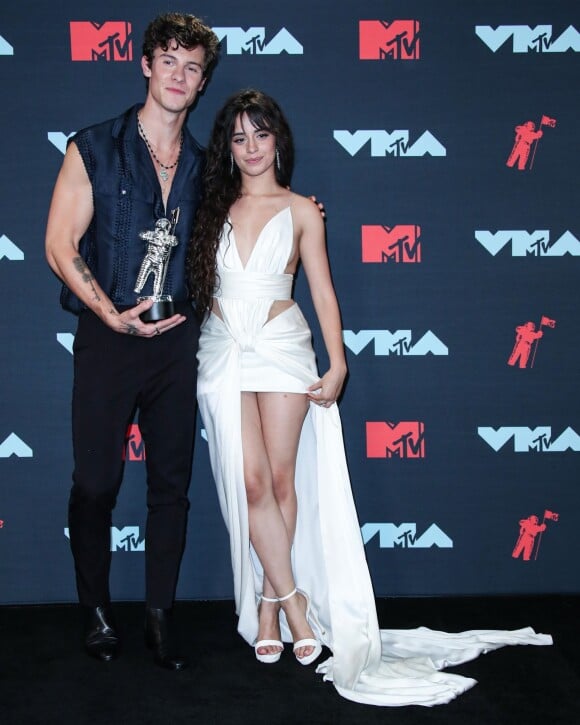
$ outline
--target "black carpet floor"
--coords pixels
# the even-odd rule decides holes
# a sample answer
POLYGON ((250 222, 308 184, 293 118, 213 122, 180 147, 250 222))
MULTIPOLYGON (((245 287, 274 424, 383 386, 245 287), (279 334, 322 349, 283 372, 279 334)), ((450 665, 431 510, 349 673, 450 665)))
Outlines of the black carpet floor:
POLYGON ((478 684, 450 704, 433 707, 380 708, 347 702, 311 668, 297 665, 288 647, 278 665, 257 664, 250 649, 237 634, 232 602, 179 602, 176 606, 176 622, 183 637, 183 653, 191 657, 191 668, 175 674, 155 667, 142 641, 143 606, 133 603, 116 603, 115 612, 123 638, 122 657, 106 665, 85 656, 80 645, 80 615, 76 607, 64 605, 44 606, 0 607, 0 725, 24 724, 61 725, 176 725, 196 723, 200 725, 226 725, 307 723, 311 725, 382 724, 413 725, 580 725, 580 630, 578 623, 580 596, 556 596, 534 597, 379 599, 377 604, 381 626, 390 628, 427 627, 448 631, 475 629, 517 629, 527 625, 553 636, 555 645, 506 647, 451 670, 478 680, 478 684))

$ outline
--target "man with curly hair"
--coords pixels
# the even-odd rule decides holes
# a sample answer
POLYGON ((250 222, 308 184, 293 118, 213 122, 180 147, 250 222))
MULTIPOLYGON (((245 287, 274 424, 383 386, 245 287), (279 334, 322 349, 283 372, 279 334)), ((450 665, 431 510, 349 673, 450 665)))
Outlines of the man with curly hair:
MULTIPOLYGON (((78 132, 69 144, 53 193, 46 233, 46 252, 49 265, 63 282, 62 306, 79 315, 74 347, 74 380, 72 413, 74 468, 69 507, 69 528, 79 600, 85 615, 84 645, 87 653, 105 662, 117 657, 121 644, 111 611, 109 581, 112 512, 122 480, 122 453, 127 427, 138 409, 140 430, 146 447, 147 488, 145 637, 158 666, 180 671, 188 662, 178 654, 172 637, 171 614, 180 562, 184 546, 195 420, 196 355, 199 327, 190 304, 185 274, 186 251, 201 191, 203 151, 185 126, 187 114, 205 84, 217 54, 219 40, 209 27, 190 14, 170 13, 155 18, 146 28, 141 65, 147 84, 146 100, 117 117, 78 132), (169 220, 177 242, 165 264, 164 293, 173 299, 173 309, 167 316, 152 314, 153 299, 139 300, 134 288, 147 247, 142 234, 155 231, 159 219, 169 220)), ((152 295, 146 284, 141 294, 152 295)))

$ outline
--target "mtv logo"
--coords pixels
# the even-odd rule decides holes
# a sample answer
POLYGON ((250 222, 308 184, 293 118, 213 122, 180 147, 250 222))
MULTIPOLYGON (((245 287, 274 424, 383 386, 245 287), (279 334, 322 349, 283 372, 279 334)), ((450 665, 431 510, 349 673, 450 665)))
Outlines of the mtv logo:
POLYGON ((382 130, 357 130, 351 133, 347 130, 334 130, 333 135, 334 139, 353 157, 370 141, 371 157, 384 157, 388 155, 399 157, 417 157, 427 155, 441 157, 446 156, 446 149, 427 129, 413 144, 409 142, 410 135, 409 130, 396 130, 389 132, 382 130))
POLYGON ((11 261, 20 261, 24 260, 24 252, 14 244, 4 233, 0 238, 0 260, 4 258, 4 257, 11 261))
POLYGON ((571 427, 567 427, 556 439, 552 440, 552 430, 550 426, 539 426, 533 429, 526 427, 500 427, 496 430, 492 427, 478 427, 478 434, 491 447, 497 452, 513 437, 514 453, 526 453, 531 451, 539 453, 546 453, 563 452, 570 450, 580 453, 580 437, 571 427))
POLYGON ((393 355, 402 356, 424 356, 428 354, 445 356, 449 354, 448 348, 432 331, 428 331, 413 345, 412 340, 412 330, 398 330, 393 333, 387 330, 362 330, 357 333, 350 330, 343 330, 343 340, 346 347, 357 355, 368 346, 371 340, 374 344, 374 356, 385 356, 393 355))
POLYGON ((103 23, 99 23, 88 21, 70 21, 71 61, 129 61, 133 60, 132 48, 131 23, 124 21, 107 21, 103 23))
POLYGON ((271 55, 285 53, 295 55, 303 55, 303 47, 284 27, 267 43, 265 39, 266 35, 264 27, 250 27, 247 31, 239 27, 214 27, 213 30, 221 42, 226 38, 227 55, 234 55, 248 54, 257 55, 271 55))
POLYGON ((391 227, 380 225, 363 225, 361 229, 362 245, 362 263, 386 263, 390 261, 397 263, 421 263, 421 244, 419 240, 421 233, 421 228, 417 225, 398 225, 391 227))
POLYGON ((135 461, 142 461, 146 460, 146 456, 145 445, 143 441, 139 427, 137 424, 130 424, 127 430, 125 441, 125 445, 122 456, 122 460, 135 461))
POLYGON ((116 551, 139 552, 145 551, 145 539, 140 537, 140 531, 138 526, 127 526, 120 529, 113 526, 111 529, 111 551, 116 551))
POLYGON ((416 459, 425 457, 425 427, 422 422, 414 421, 403 421, 396 423, 382 422, 366 422, 367 458, 402 458, 416 459))
POLYGON ((63 155, 66 153, 67 145, 68 140, 73 136, 74 136, 75 132, 72 132, 67 135, 62 132, 58 131, 59 132, 47 132, 47 137, 50 143, 54 145, 63 155))
POLYGON ((570 25, 557 39, 552 40, 553 25, 547 24, 533 27, 526 25, 501 25, 496 28, 489 26, 475 26, 475 33, 485 44, 494 53, 512 38, 512 53, 564 53, 569 50, 580 51, 580 35, 574 26, 570 25))
MULTIPOLYGON (((140 537, 140 530, 138 526, 127 526, 120 529, 114 526, 110 528, 111 539, 110 550, 113 552, 119 551, 136 552, 141 552, 145 550, 145 539, 140 537)), ((70 533, 68 527, 63 529, 65 537, 70 539, 70 533)))
POLYGON ((0 55, 14 55, 14 51, 13 46, 6 41, 1 35, 0 38, 0 55))
POLYGON ((415 20, 404 20, 384 21, 372 20, 359 22, 359 59, 364 60, 415 60, 420 58, 419 22, 415 20))
POLYGON ((8 458, 13 455, 19 458, 33 458, 33 452, 31 448, 15 434, 11 433, 0 445, 0 458, 8 458))
POLYGON ((431 524, 422 535, 417 536, 416 523, 405 523, 398 525, 391 523, 366 523, 361 528, 362 538, 365 545, 378 534, 380 548, 430 548, 434 546, 441 548, 453 548, 453 540, 435 524, 431 524))
POLYGON ((580 256, 580 241, 569 231, 564 232, 556 241, 550 243, 550 231, 545 229, 529 232, 525 230, 500 230, 493 232, 486 230, 475 230, 475 239, 491 254, 495 257, 502 249, 511 244, 511 257, 526 257, 530 256, 545 257, 561 257, 567 254, 571 256, 580 256))

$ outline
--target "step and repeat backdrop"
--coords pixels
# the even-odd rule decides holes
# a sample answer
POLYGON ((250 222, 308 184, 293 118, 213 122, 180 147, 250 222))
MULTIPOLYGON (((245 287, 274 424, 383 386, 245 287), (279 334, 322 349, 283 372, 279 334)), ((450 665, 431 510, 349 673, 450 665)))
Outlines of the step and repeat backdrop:
MULTIPOLYGON (((2 302, 0 356, 0 603, 63 602, 76 600, 66 518, 72 466, 70 408, 75 317, 59 309, 59 284, 45 262, 43 244, 48 205, 68 137, 81 127, 112 117, 145 97, 140 65, 142 33, 151 18, 169 9, 197 13, 221 38, 221 60, 187 124, 203 145, 223 99, 243 86, 260 88, 279 100, 293 127, 297 151, 293 189, 324 201, 329 255, 341 308, 350 375, 341 405, 348 460, 366 550, 377 596, 580 592, 577 525, 580 508, 579 280, 580 250, 578 151, 580 16, 576 2, 540 0, 519 3, 448 0, 275 2, 222 0, 183 2, 65 0, 43 5, 25 1, 3 3, 0 13, 1 142, 0 273, 2 302)), ((228 546, 211 475, 202 426, 197 427, 188 535, 178 590, 178 598, 226 598, 232 595, 228 546)), ((127 430, 124 479, 111 533, 113 597, 129 600, 144 598, 145 449, 136 423, 127 430)), ((321 367, 327 362, 303 275, 298 277, 296 295, 312 325, 321 367)))

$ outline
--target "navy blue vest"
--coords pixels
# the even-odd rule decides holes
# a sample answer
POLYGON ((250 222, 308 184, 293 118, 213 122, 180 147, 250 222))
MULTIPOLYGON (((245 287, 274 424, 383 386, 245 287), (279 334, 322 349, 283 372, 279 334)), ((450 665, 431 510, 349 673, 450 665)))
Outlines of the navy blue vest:
MULTIPOLYGON (((79 251, 96 279, 116 306, 133 306, 138 296, 152 295, 153 275, 150 275, 140 294, 133 292, 141 263, 147 248, 146 242, 139 237, 140 232, 154 229, 155 221, 164 216, 170 217, 172 210, 179 208, 179 220, 174 233, 180 242, 172 250, 163 292, 172 296, 176 302, 188 300, 185 270, 185 259, 201 191, 204 152, 185 127, 183 147, 165 211, 157 173, 146 146, 139 135, 137 125, 138 104, 119 117, 80 131, 71 139, 78 147, 93 189, 94 216, 80 243, 79 251)), ((61 295, 61 303, 64 308, 77 314, 84 306, 65 286, 61 295)))

